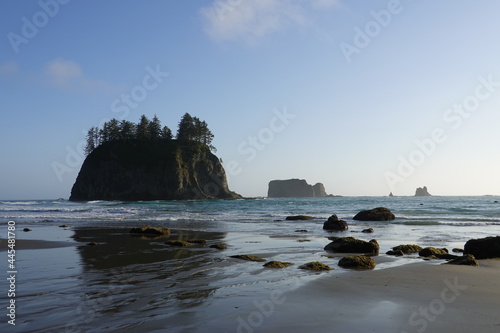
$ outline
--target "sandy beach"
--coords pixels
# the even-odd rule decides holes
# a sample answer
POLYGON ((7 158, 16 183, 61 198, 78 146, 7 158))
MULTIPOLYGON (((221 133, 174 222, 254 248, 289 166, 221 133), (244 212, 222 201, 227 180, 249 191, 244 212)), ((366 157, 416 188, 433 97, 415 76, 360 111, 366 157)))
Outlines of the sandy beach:
MULTIPOLYGON (((60 229, 53 226, 43 228, 43 235, 53 235, 53 241, 33 239, 34 234, 18 240, 19 276, 36 275, 41 266, 37 266, 38 258, 59 258, 56 264, 41 270, 42 276, 20 280, 18 331, 109 332, 121 331, 172 332, 309 332, 498 332, 500 325, 498 310, 500 303, 500 260, 482 260, 479 267, 445 265, 443 260, 426 261, 412 257, 403 264, 386 255, 375 256, 378 266, 374 271, 357 271, 342 269, 335 264, 342 255, 327 258, 324 251, 284 254, 279 247, 269 248, 266 242, 253 242, 247 237, 242 240, 239 235, 181 231, 174 233, 174 237, 206 237, 209 243, 225 241, 236 250, 218 251, 202 246, 185 249, 174 249, 164 246, 164 239, 130 238, 125 229, 109 228, 60 229), (229 258, 230 254, 242 251, 243 246, 268 260, 281 259, 283 255, 299 260, 318 259, 335 269, 319 273, 300 270, 296 265, 283 269, 263 269, 262 264, 229 258), (40 318, 39 308, 49 305, 45 318, 40 318), (99 242, 97 246, 86 245, 92 241, 99 242)), ((286 240, 279 244, 293 246, 295 239, 286 240)), ((4 249, 5 240, 0 240, 0 246, 4 249)))

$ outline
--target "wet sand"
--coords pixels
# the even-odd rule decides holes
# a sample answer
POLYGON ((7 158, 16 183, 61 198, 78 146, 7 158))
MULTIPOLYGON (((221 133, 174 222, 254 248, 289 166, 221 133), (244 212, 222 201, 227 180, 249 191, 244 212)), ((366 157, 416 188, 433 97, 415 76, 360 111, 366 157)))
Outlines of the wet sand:
POLYGON ((282 295, 283 304, 274 304, 274 311, 269 317, 263 316, 262 327, 253 327, 247 324, 258 324, 260 317, 254 313, 250 318, 246 316, 240 326, 239 331, 250 332, 249 328, 257 332, 273 332, 277 331, 296 332, 415 332, 500 332, 500 319, 499 315, 500 301, 500 260, 482 260, 479 267, 447 265, 441 264, 437 265, 425 262, 372 271, 354 271, 348 274, 339 276, 325 276, 291 292, 282 295))
MULTIPOLYGON (((297 239, 269 239, 268 243, 260 236, 254 241, 247 235, 243 238, 236 234, 175 232, 173 238, 207 238, 210 243, 223 242, 229 244, 229 251, 220 251, 201 246, 178 250, 164 246, 164 239, 147 239, 133 238, 122 229, 90 228, 76 228, 72 230, 62 230, 51 240, 17 239, 16 248, 42 252, 25 252, 33 255, 51 250, 52 258, 65 253, 67 247, 77 245, 77 252, 59 267, 48 271, 41 284, 71 268, 67 276, 72 284, 67 286, 76 300, 58 306, 67 310, 67 317, 59 318, 62 322, 38 323, 24 316, 25 328, 52 329, 66 328, 66 322, 82 310, 76 306, 80 295, 94 293, 106 286, 105 292, 99 292, 108 301, 92 316, 75 319, 75 328, 99 331, 108 324, 107 331, 236 332, 246 333, 263 332, 407 332, 498 332, 500 328, 500 260, 482 260, 479 267, 443 265, 443 261, 423 261, 417 258, 408 259, 406 264, 393 267, 396 258, 383 255, 375 257, 379 267, 372 271, 352 271, 339 268, 336 264, 340 255, 327 259, 317 243, 318 251, 293 253, 297 239), (296 258, 296 265, 280 270, 262 269, 262 263, 242 262, 228 257, 233 254, 244 252, 260 255, 268 260, 296 258), (335 270, 321 273, 307 272, 297 269, 300 260, 319 260, 332 266, 335 270), (85 246, 90 241, 99 242, 99 246, 85 246), (139 319, 133 316, 138 311, 144 311, 139 319), (73 259, 75 255, 81 257, 80 265, 73 259), (119 293, 115 292, 117 285, 121 285, 119 293)), ((54 309, 54 319, 62 316, 51 298, 55 292, 35 297, 32 302, 49 302, 54 309)), ((40 293, 46 289, 31 284, 32 293, 40 293)), ((5 251, 6 243, 4 239, 0 241, 0 248, 5 251)), ((55 235, 53 227, 47 229, 47 234, 55 235)), ((27 299, 20 298, 20 304, 29 304, 27 299)), ((32 266, 33 274, 39 269, 32 266)))

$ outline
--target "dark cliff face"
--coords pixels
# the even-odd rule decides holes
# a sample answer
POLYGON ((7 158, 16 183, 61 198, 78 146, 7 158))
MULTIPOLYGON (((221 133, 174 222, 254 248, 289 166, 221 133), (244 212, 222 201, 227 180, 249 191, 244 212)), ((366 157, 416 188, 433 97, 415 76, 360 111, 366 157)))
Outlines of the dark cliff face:
POLYGON ((183 143, 174 140, 168 141, 149 142, 136 140, 106 142, 98 147, 88 155, 82 166, 71 192, 70 201, 109 200, 134 201, 143 200, 187 200, 210 199, 230 199, 241 198, 241 196, 229 190, 224 169, 218 158, 212 154, 207 146, 195 142, 183 143))
POLYGON ((320 183, 318 183, 313 186, 308 184, 306 180, 294 179, 287 180, 274 180, 269 183, 268 192, 268 197, 272 198, 287 197, 323 197, 327 196, 324 186, 320 183))

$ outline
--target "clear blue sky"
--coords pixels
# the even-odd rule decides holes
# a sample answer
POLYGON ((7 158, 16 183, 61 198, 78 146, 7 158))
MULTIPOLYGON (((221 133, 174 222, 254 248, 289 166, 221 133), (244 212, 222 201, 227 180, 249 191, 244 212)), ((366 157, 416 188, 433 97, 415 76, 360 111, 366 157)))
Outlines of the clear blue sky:
POLYGON ((428 1, 268 0, 167 1, 93 0, 51 0, 29 1, 6 0, 0 2, 0 89, 1 105, 0 138, 0 199, 36 199, 68 197, 83 160, 79 150, 87 129, 113 117, 137 122, 141 113, 151 117, 155 114, 175 131, 180 117, 186 112, 205 120, 215 135, 214 143, 228 173, 230 188, 245 196, 266 195, 268 182, 274 179, 302 178, 313 184, 321 181, 329 194, 349 195, 412 195, 417 187, 426 185, 432 194, 449 195, 500 194, 500 20, 500 3, 493 0, 478 2, 460 0, 428 1))

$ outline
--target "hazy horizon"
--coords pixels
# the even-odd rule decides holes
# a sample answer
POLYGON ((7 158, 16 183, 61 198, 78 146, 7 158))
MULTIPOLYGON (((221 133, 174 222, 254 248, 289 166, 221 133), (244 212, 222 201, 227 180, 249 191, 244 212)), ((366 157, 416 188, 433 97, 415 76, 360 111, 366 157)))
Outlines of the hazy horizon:
POLYGON ((215 136, 213 144, 224 164, 230 189, 246 197, 266 196, 269 180, 303 178, 310 184, 323 183, 328 194, 350 196, 413 196, 417 187, 427 186, 430 193, 437 196, 467 196, 500 195, 500 130, 500 64, 499 24, 497 19, 500 3, 490 0, 479 4, 466 1, 396 1, 349 2, 345 0, 228 0, 179 2, 115 0, 105 2, 56 0, 0 2, 1 31, 0 80, 2 101, 0 183, 0 200, 67 199, 82 164, 86 130, 112 118, 137 122, 141 114, 157 117, 174 131, 181 116, 187 112, 206 121, 215 136))

